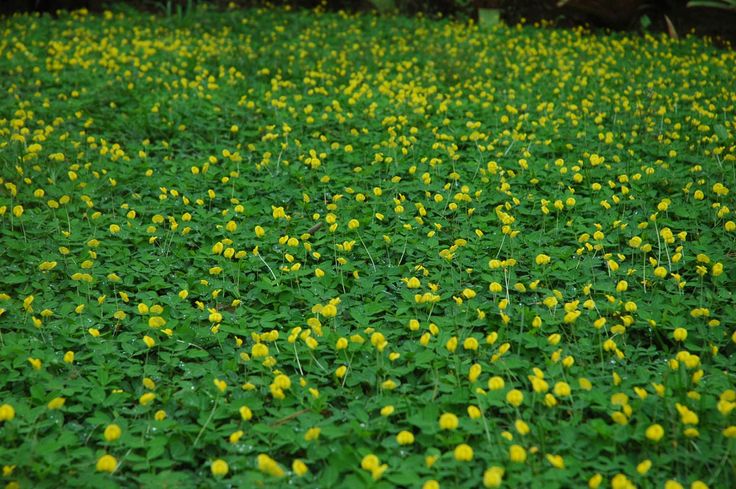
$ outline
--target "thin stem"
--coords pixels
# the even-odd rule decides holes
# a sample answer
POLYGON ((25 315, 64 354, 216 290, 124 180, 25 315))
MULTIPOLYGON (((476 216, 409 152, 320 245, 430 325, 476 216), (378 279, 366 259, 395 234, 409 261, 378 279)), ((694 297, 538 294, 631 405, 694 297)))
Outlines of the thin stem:
POLYGON ((219 399, 219 395, 215 400, 213 407, 207 419, 198 434, 193 443, 192 447, 196 447, 197 444, 201 436, 208 426, 212 419, 219 399))
POLYGON ((262 257, 260 253, 259 252, 256 256, 260 259, 267 268, 277 285, 280 285, 278 280, 270 266, 267 263, 262 257))
POLYGON ((373 259, 369 250, 364 242, 360 233, 358 233, 358 235, 359 239, 370 259, 374 272, 377 270, 376 267, 375 263, 373 259))
POLYGON ((298 353, 296 347, 296 343, 293 343, 293 346, 296 359, 300 374, 301 374, 302 378, 304 375, 300 361, 298 353))

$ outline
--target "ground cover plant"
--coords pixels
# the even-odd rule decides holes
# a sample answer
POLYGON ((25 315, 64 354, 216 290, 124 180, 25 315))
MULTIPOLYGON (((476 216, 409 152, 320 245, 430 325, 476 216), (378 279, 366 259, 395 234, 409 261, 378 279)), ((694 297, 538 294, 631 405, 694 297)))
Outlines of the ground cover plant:
POLYGON ((0 20, 0 254, 0 459, 4 487, 499 487, 728 488, 736 485, 734 242, 736 55, 701 40, 499 25, 489 29, 448 21, 263 8, 165 18, 128 11, 9 17, 0 20))

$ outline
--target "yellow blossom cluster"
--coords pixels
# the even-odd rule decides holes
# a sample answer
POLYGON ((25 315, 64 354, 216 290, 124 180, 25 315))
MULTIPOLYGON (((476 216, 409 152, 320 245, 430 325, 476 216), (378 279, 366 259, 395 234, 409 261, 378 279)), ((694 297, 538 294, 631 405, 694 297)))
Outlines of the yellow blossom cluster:
POLYGON ((126 11, 0 17, 0 242, 3 255, 0 288, 0 458, 4 487, 85 486, 382 487, 609 487, 734 488, 736 308, 735 280, 736 96, 734 51, 717 49, 710 40, 549 29, 542 25, 480 27, 472 22, 274 8, 216 11, 201 5, 196 16, 162 17, 126 11))

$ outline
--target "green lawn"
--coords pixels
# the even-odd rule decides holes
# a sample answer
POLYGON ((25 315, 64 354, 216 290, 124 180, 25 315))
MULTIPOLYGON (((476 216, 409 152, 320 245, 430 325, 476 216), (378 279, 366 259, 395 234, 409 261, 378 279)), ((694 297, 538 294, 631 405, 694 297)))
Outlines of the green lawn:
POLYGON ((158 17, 131 11, 0 18, 0 462, 4 487, 236 487, 455 488, 731 488, 736 486, 736 218, 736 53, 702 40, 497 25, 486 27, 427 19, 263 9, 158 17))

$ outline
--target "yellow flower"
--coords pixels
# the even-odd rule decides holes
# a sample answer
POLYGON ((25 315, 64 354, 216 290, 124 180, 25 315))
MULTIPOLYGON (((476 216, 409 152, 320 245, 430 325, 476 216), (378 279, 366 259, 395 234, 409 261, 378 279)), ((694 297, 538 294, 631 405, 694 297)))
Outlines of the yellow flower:
POLYGON ((272 208, 272 215, 274 219, 285 218, 287 217, 285 211, 283 207, 279 207, 271 206, 272 208))
POLYGON ((47 408, 50 410, 56 410, 60 409, 64 406, 65 402, 65 398, 61 397, 57 397, 53 399, 47 404, 47 408))
POLYGON ((598 489, 598 488, 602 482, 603 478, 601 474, 597 473, 591 477, 588 481, 588 488, 591 489, 598 489))
POLYGON ((394 406, 392 405, 388 405, 383 407, 380 411, 381 416, 387 417, 393 414, 395 410, 394 406))
POLYGON ((230 434, 229 438, 229 442, 233 444, 237 443, 244 434, 244 431, 240 430, 239 430, 230 434))
POLYGON ((554 387, 554 394, 559 397, 568 397, 571 393, 571 389, 569 385, 565 382, 557 382, 554 387))
POLYGON ((253 415, 251 409, 247 406, 243 406, 239 408, 239 411, 242 419, 246 421, 252 419, 253 415))
POLYGON ((491 390, 499 390, 504 388, 505 384, 503 378, 498 376, 494 376, 489 379, 488 384, 488 388, 491 390))
POLYGON ((57 266, 57 262, 55 261, 44 261, 37 268, 41 271, 47 271, 51 270, 57 266))
POLYGON ((629 489, 635 487, 624 474, 618 474, 613 477, 611 481, 611 485, 612 489, 629 489))
POLYGON ((645 459, 645 460, 639 463, 636 468, 637 472, 642 475, 646 474, 650 469, 652 465, 652 464, 651 460, 647 459, 645 459))
POLYGON ((143 406, 147 406, 148 405, 155 399, 156 395, 157 394, 149 392, 142 395, 141 395, 139 399, 139 403, 143 406))
POLYGON ((469 370, 468 376, 468 380, 472 383, 476 381, 482 372, 482 367, 480 364, 476 363, 471 366, 469 370))
POLYGON ((414 434, 408 431, 400 431, 396 437, 396 440, 399 445, 410 445, 414 443, 414 434))
POLYGON ((305 441, 311 441, 315 440, 320 437, 321 429, 318 427, 313 427, 308 430, 307 431, 304 436, 305 441))
POLYGON ((676 328, 674 331, 673 336, 676 341, 680 342, 684 341, 687 337, 688 333, 686 329, 679 327, 681 328, 676 328))
POLYGON ((251 349, 251 355, 255 358, 259 358, 268 356, 269 352, 268 348, 265 344, 261 343, 255 343, 251 349))
POLYGON ((695 425, 699 423, 699 419, 697 414, 686 406, 679 403, 675 404, 677 410, 681 417, 681 422, 684 424, 688 424, 695 425))
POLYGON ((360 225, 359 221, 356 219, 351 219, 348 223, 348 228, 351 230, 357 229, 360 225))
POLYGON ((388 469, 388 465, 386 464, 382 464, 369 471, 371 472, 371 476, 373 480, 377 480, 381 478, 384 472, 388 469))
POLYGON ((218 460, 213 461, 210 468, 213 475, 217 477, 222 477, 226 475, 229 471, 229 466, 226 461, 220 459, 216 459, 218 460))
POLYGON ((549 255, 543 254, 538 254, 535 259, 536 264, 542 266, 540 265, 545 265, 550 263, 551 259, 549 255))
POLYGON ((152 348, 156 343, 154 339, 147 335, 146 334, 143 338, 143 342, 145 343, 148 348, 152 348))
POLYGON ((117 466, 117 462, 116 458, 108 454, 105 454, 99 458, 96 464, 96 470, 99 472, 105 472, 112 473, 116 470, 117 466))
POLYGON ((565 465, 563 457, 559 455, 547 454, 546 457, 550 464, 559 469, 564 469, 565 465))
POLYGON ((7 404, 0 405, 0 421, 9 421, 14 419, 15 415, 15 411, 12 405, 5 403, 7 404))
POLYGON ((477 295, 475 291, 474 290, 469 288, 465 288, 462 292, 461 295, 466 299, 473 299, 477 295))
POLYGON ((104 433, 104 437, 106 441, 111 442, 116 440, 120 438, 122 431, 120 427, 116 424, 110 424, 105 428, 104 433))
POLYGON ((292 470, 296 475, 300 477, 306 474, 309 470, 307 466, 303 461, 299 459, 295 459, 292 464, 292 470))
POLYGON ((338 367, 335 372, 335 376, 338 378, 343 378, 345 375, 347 371, 347 366, 343 366, 345 365, 338 367))
POLYGON ((479 343, 477 339, 472 337, 469 337, 464 340, 463 345, 464 350, 477 351, 479 346, 479 343))
POLYGON ((331 304, 328 304, 323 307, 319 313, 321 315, 324 317, 328 318, 335 317, 337 314, 337 309, 335 305, 331 304))
POLYGON ((163 318, 159 316, 153 316, 149 318, 148 323, 149 327, 154 328, 159 328, 165 325, 167 321, 163 318))
POLYGON ((524 397, 522 392, 517 389, 512 389, 507 393, 506 398, 507 402, 513 406, 516 407, 520 406, 523 402, 524 397))
POLYGON ((515 427, 518 433, 522 435, 522 436, 527 434, 531 431, 527 423, 520 419, 515 420, 515 427))
POLYGON ((683 485, 678 482, 674 480, 667 480, 664 485, 664 489, 684 489, 683 485))
POLYGON ((167 416, 167 413, 163 410, 159 410, 155 413, 154 418, 156 421, 160 421, 164 420, 167 416))
POLYGON ((459 444, 454 450, 454 456, 455 460, 468 462, 472 460, 474 455, 472 447, 466 444, 459 444))
POLYGON ((529 376, 529 379, 532 384, 533 389, 535 393, 542 393, 547 392, 549 387, 547 382, 541 378, 534 376, 529 376))
POLYGON ((544 398, 544 402, 546 406, 551 408, 557 405, 557 400, 551 393, 547 393, 544 398))
POLYGON ((526 451, 522 446, 518 445, 512 445, 509 449, 509 458, 512 462, 519 463, 523 463, 527 460, 527 455, 526 451))
POLYGON ((459 421, 456 415, 451 413, 443 413, 440 417, 439 421, 439 425, 440 429, 445 430, 456 430, 459 424, 459 421))
POLYGON ((663 427, 659 424, 653 424, 647 428, 645 434, 646 438, 656 443, 664 436, 664 431, 663 427))
POLYGON ((419 279, 415 277, 410 277, 406 282, 408 288, 411 289, 416 289, 421 287, 421 283, 419 279))
POLYGON ((40 359, 34 358, 29 357, 28 360, 34 370, 40 370, 42 367, 42 363, 40 359))
POLYGON ((274 459, 265 454, 259 454, 257 458, 258 469, 262 472, 275 477, 283 477, 285 474, 283 470, 274 459))
POLYGON ((482 416, 482 412, 481 411, 477 406, 472 405, 467 407, 468 416, 472 419, 477 419, 481 417, 482 416))
POLYGON ((362 458, 361 463, 361 468, 368 471, 372 470, 380 465, 380 460, 376 455, 372 454, 367 454, 362 458))
POLYGON ((225 393, 227 389, 227 383, 224 381, 220 379, 214 378, 213 383, 216 387, 221 393, 225 393))
POLYGON ((496 488, 500 487, 502 483, 502 479, 505 472, 504 468, 496 466, 486 469, 483 475, 483 486, 486 488, 496 488))

